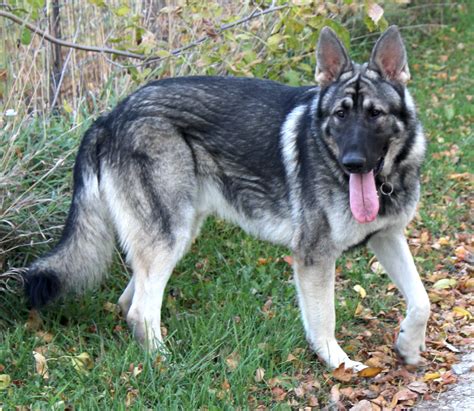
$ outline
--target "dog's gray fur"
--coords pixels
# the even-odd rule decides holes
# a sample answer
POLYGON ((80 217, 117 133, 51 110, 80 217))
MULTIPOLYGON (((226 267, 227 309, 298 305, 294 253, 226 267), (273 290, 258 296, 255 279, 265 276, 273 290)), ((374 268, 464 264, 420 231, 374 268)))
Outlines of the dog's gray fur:
POLYGON ((161 347, 160 314, 163 291, 175 265, 187 250, 206 216, 214 214, 238 224, 247 231, 261 238, 290 247, 294 255, 295 278, 303 320, 309 342, 320 357, 332 368, 342 364, 359 369, 364 366, 349 359, 335 340, 334 283, 335 260, 344 250, 367 241, 407 301, 408 309, 397 344, 398 351, 408 363, 418 363, 429 312, 429 302, 402 232, 414 214, 419 195, 419 173, 425 150, 425 142, 412 100, 405 86, 409 76, 404 46, 396 27, 391 27, 379 38, 368 64, 360 65, 351 62, 342 44, 329 28, 322 29, 317 49, 318 64, 316 78, 320 86, 295 88, 264 80, 237 78, 193 77, 162 80, 148 84, 127 98, 112 112, 96 121, 83 139, 75 165, 73 200, 62 238, 52 252, 31 265, 27 275, 27 292, 32 305, 40 307, 61 292, 76 291, 92 285, 101 279, 112 256, 113 238, 116 232, 133 270, 133 276, 119 302, 136 336, 150 348, 161 347), (349 173, 357 178, 367 174, 379 192, 379 211, 364 224, 357 222, 349 206, 349 173))

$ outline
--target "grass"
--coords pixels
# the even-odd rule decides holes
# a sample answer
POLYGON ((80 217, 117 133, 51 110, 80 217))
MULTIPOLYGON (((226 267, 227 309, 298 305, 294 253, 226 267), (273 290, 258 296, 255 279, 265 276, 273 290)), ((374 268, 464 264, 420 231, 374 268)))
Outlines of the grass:
MULTIPOLYGON (((306 380, 315 381, 312 393, 324 405, 331 385, 326 370, 308 349, 298 311, 290 267, 281 259, 289 251, 250 238, 239 229, 212 218, 207 222, 199 239, 175 270, 166 291, 162 322, 166 328, 170 359, 146 355, 132 338, 123 319, 107 303, 116 302, 127 281, 127 270, 118 254, 108 281, 98 290, 51 305, 41 314, 42 324, 27 321, 28 313, 21 298, 12 293, 0 293, 0 374, 8 374, 13 382, 5 389, 0 389, 0 410, 25 405, 31 409, 65 409, 68 405, 81 409, 190 409, 203 408, 212 409, 256 408, 258 404, 285 409, 308 405, 309 397, 298 398, 291 394, 281 402, 270 381, 278 377, 278 385, 287 393, 306 380), (49 380, 36 373, 32 350, 43 351, 48 360, 49 380), (91 367, 74 367, 74 357, 85 351, 92 359, 91 367), (258 367, 265 370, 264 380, 256 382, 255 377, 258 367)), ((405 33, 413 80, 411 84, 430 143, 423 175, 423 198, 418 216, 408 229, 413 239, 425 230, 433 241, 443 236, 454 240, 457 234, 469 231, 469 181, 458 174, 472 172, 473 123, 473 80, 472 46, 474 38, 470 22, 474 18, 471 7, 463 14, 452 16, 452 24, 426 35, 421 32, 405 33)), ((47 120, 26 119, 18 129, 7 129, 8 139, 18 132, 13 146, 2 145, 2 170, 7 170, 0 233, 3 251, 0 262, 3 267, 26 265, 49 248, 58 235, 68 207, 73 155, 90 119, 71 129, 68 118, 52 118, 47 120)), ((366 321, 353 315, 360 299, 351 287, 360 283, 369 293, 363 305, 377 314, 399 304, 399 297, 387 291, 388 279, 370 271, 370 255, 363 249, 339 259, 338 332, 344 346, 350 350, 356 336, 366 328, 366 321)), ((447 251, 431 249, 415 252, 420 272, 428 275, 439 264, 447 251)), ((394 324, 387 320, 385 328, 371 337, 382 341, 391 335, 394 324)), ((355 357, 365 355, 355 350, 355 357)))

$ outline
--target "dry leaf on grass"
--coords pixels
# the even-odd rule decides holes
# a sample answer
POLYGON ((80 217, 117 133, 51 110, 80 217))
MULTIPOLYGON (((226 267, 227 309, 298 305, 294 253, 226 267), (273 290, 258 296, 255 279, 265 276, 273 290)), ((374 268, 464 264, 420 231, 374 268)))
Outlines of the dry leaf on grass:
POLYGON ((352 369, 346 369, 343 362, 332 372, 332 376, 336 379, 343 382, 349 382, 352 378, 354 374, 353 373, 352 369))
POLYGON ((10 375, 6 374, 0 374, 0 390, 4 390, 8 388, 11 382, 11 378, 10 375))
POLYGON ((377 376, 382 370, 382 368, 378 367, 368 367, 359 371, 357 374, 358 377, 369 378, 371 378, 377 376))
POLYGON ((362 299, 366 297, 367 296, 367 292, 366 291, 362 286, 357 284, 353 287, 354 291, 355 291, 359 294, 362 299))
POLYGON ((28 315, 28 319, 25 325, 25 328, 30 331, 36 331, 40 330, 43 324, 43 322, 38 311, 34 309, 33 309, 31 310, 30 310, 28 315))
POLYGON ((240 359, 240 355, 236 352, 235 351, 229 355, 225 360, 228 367, 231 371, 234 371, 237 367, 239 363, 240 359))
POLYGON ((282 402, 286 397, 288 393, 282 388, 277 386, 275 387, 273 387, 271 391, 272 391, 272 395, 275 401, 282 402))
POLYGON ((42 377, 44 379, 49 379, 49 371, 48 369, 46 357, 42 354, 38 352, 34 351, 33 350, 33 354, 35 363, 35 367, 36 373, 42 377))
POLYGON ((255 382, 259 382, 263 381, 264 376, 265 372, 266 371, 262 368, 258 368, 256 371, 255 377, 254 378, 255 382))
POLYGON ((390 405, 393 409, 399 402, 401 402, 409 400, 415 400, 418 398, 418 394, 408 389, 402 389, 396 393, 393 397, 390 405))
POLYGON ((419 394, 423 394, 427 392, 428 392, 429 388, 427 384, 425 382, 421 381, 414 381, 407 386, 407 388, 419 394))
POLYGON ((363 399, 353 406, 349 411, 371 411, 374 409, 370 401, 363 399))
POLYGON ((87 352, 84 352, 76 356, 70 357, 72 363, 75 370, 81 373, 87 373, 88 371, 89 370, 93 368, 94 364, 93 360, 87 352))

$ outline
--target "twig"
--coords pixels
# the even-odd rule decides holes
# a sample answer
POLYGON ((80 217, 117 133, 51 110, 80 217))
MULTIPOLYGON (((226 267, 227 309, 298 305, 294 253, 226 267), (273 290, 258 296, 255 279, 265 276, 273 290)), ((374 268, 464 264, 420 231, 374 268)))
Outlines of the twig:
MULTIPOLYGON (((51 109, 54 109, 56 102, 59 97, 60 91, 65 74, 67 70, 66 70, 70 60, 72 53, 72 49, 70 49, 67 55, 65 62, 61 71, 61 74, 58 82, 53 100, 53 101, 50 106, 51 109)), ((78 28, 74 37, 74 41, 77 37, 79 32, 78 28)), ((79 18, 79 22, 80 24, 80 20, 79 18)))
MULTIPOLYGON (((146 61, 141 64, 146 65, 160 61, 168 57, 151 57, 120 50, 78 44, 58 39, 50 35, 44 31, 30 23, 25 21, 13 14, 6 11, 0 10, 0 17, 4 17, 16 23, 24 26, 31 30, 34 34, 38 35, 51 42, 66 47, 86 51, 117 55, 146 61)), ((170 55, 176 56, 189 49, 194 47, 223 32, 224 31, 249 21, 249 20, 289 7, 289 3, 278 6, 269 8, 258 12, 255 10, 249 15, 234 22, 223 25, 212 35, 203 36, 197 40, 186 45, 170 51, 170 55)))
POLYGON ((15 292, 15 288, 9 283, 13 282, 17 285, 22 285, 24 281, 23 275, 25 271, 25 268, 12 268, 6 272, 0 274, 0 294, 4 292, 13 293, 15 292))
POLYGON ((0 17, 4 17, 13 21, 18 24, 23 25, 29 29, 34 33, 53 43, 66 47, 87 51, 117 55, 136 59, 145 60, 146 56, 124 51, 114 49, 83 45, 69 42, 58 39, 50 35, 32 24, 25 21, 13 14, 2 10, 0 10, 0 17))

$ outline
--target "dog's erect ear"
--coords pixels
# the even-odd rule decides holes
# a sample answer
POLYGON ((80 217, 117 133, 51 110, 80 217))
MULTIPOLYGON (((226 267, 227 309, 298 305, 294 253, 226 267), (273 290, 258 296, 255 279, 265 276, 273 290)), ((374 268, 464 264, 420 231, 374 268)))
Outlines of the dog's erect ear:
POLYGON ((410 78, 410 74, 408 66, 406 52, 403 41, 397 26, 390 26, 381 36, 376 43, 373 49, 368 68, 379 72, 385 79, 406 84, 410 78))
POLYGON ((315 76, 316 81, 323 87, 328 85, 332 82, 336 81, 342 73, 351 69, 352 65, 345 48, 333 30, 328 27, 324 27, 320 33, 316 51, 317 65, 315 76))

